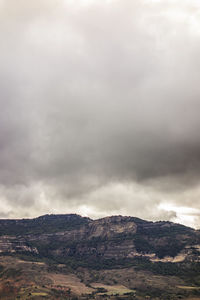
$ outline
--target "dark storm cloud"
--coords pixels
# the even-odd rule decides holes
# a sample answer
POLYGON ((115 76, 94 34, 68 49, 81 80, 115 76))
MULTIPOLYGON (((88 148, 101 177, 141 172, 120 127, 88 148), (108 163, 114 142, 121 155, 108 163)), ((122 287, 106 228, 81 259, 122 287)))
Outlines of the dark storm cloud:
POLYGON ((2 210, 10 216, 26 214, 33 215, 41 212, 69 210, 69 206, 74 210, 80 211, 87 206, 85 213, 96 215, 115 213, 133 214, 155 219, 162 218, 175 218, 175 212, 159 210, 159 204, 170 200, 174 205, 191 206, 200 210, 200 205, 197 197, 200 172, 200 124, 199 111, 200 107, 199 66, 200 36, 199 7, 196 1, 103 1, 60 1, 58 5, 53 1, 9 1, 0 1, 1 37, 3 42, 0 59, 1 67, 0 74, 1 104, 0 121, 0 175, 2 202, 2 210), (183 194, 190 189, 190 200, 183 194), (15 211, 16 205, 20 209, 15 211))

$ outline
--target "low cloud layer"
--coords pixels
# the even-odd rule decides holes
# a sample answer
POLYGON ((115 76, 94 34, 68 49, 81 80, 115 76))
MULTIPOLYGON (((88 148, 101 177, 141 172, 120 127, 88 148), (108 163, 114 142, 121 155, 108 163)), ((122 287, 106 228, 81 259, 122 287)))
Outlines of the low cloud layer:
POLYGON ((180 222, 192 226, 200 227, 200 189, 199 185, 200 173, 200 99, 200 87, 199 83, 200 69, 199 57, 200 47, 200 7, 198 1, 192 0, 188 1, 118 0, 79 0, 75 1, 65 0, 56 1, 44 0, 28 1, 0 0, 1 41, 0 58, 0 106, 0 217, 30 217, 45 213, 56 213, 75 212, 97 218, 105 215, 116 214, 132 215, 153 220, 166 219, 180 222))

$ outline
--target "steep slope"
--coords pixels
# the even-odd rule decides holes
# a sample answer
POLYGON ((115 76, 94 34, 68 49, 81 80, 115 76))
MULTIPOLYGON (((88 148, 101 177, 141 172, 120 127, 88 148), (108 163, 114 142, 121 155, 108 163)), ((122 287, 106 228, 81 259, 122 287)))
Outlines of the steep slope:
POLYGON ((117 299, 155 299, 159 300, 168 299, 200 299, 200 231, 170 222, 149 222, 133 217, 115 216, 94 220, 71 214, 69 215, 46 215, 34 219, 12 220, 0 220, 0 299, 7 299, 64 299, 117 299))
POLYGON ((105 218, 97 220, 93 220, 72 214, 70 215, 47 215, 34 219, 12 220, 0 220, 0 253, 24 253, 36 255, 53 259, 57 261, 65 262, 71 258, 89 263, 91 260, 94 264, 96 258, 98 261, 107 260, 114 260, 117 265, 119 259, 131 259, 140 257, 144 257, 154 261, 170 261, 175 262, 187 260, 199 262, 200 258, 200 232, 191 228, 169 222, 150 222, 131 217, 115 216, 105 218))

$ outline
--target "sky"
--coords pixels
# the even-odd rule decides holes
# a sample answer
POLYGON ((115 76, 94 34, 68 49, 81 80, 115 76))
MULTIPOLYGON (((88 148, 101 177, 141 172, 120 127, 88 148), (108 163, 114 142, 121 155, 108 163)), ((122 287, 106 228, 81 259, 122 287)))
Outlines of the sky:
POLYGON ((129 215, 155 221, 168 220, 200 229, 200 58, 200 5, 198 0, 19 0, 0 0, 0 134, 0 218, 25 218, 54 213, 76 213, 93 218, 98 218, 111 215, 129 215))

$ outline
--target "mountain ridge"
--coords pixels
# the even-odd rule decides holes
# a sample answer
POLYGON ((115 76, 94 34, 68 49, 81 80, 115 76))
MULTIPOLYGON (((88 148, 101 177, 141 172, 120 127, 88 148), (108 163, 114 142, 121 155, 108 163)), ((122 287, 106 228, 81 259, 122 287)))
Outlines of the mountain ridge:
POLYGON ((12 296, 14 286, 16 290, 16 295, 22 299, 43 299, 41 295, 46 295, 47 299, 84 299, 135 299, 142 300, 147 298, 160 300, 179 299, 189 299, 188 296, 200 296, 200 232, 187 226, 167 221, 152 222, 129 216, 112 216, 94 220, 75 214, 62 214, 56 215, 52 214, 42 216, 32 219, 0 219, 0 299, 18 299, 12 296), (13 283, 10 287, 10 298, 8 296, 8 282, 13 283))
MULTIPOLYGON (((119 215, 106 217, 94 220, 75 214, 62 214, 57 215, 53 214, 47 215, 31 219, 0 219, 0 252, 18 252, 23 251, 23 247, 14 248, 14 240, 16 245, 19 238, 21 247, 23 243, 30 249, 35 248, 34 252, 43 255, 45 247, 47 248, 46 256, 57 257, 66 257, 72 256, 81 257, 91 255, 95 257, 100 256, 106 259, 111 258, 119 259, 147 255, 154 255, 156 259, 163 259, 166 255, 173 258, 184 251, 190 253, 192 248, 200 245, 200 235, 199 231, 183 225, 167 221, 160 221, 154 222, 144 220, 130 216, 123 216, 119 215), (5 247, 5 240, 7 240, 7 247, 5 247)), ((197 256, 198 261, 200 256, 197 256)), ((183 254, 189 257, 189 255, 183 254)))
POLYGON ((46 214, 36 217, 30 218, 32 217, 22 218, 0 218, 0 222, 9 221, 18 221, 16 222, 25 221, 29 221, 46 220, 44 219, 50 220, 56 218, 71 218, 75 217, 83 219, 87 219, 89 221, 99 221, 101 220, 121 218, 124 219, 131 219, 140 222, 144 222, 156 224, 159 223, 166 223, 179 225, 184 227, 189 228, 196 231, 200 231, 200 229, 196 229, 193 227, 182 224, 183 223, 174 222, 167 220, 157 220, 159 221, 146 220, 138 217, 121 215, 112 215, 99 218, 92 218, 78 214, 74 213, 68 213, 64 214, 46 214))

